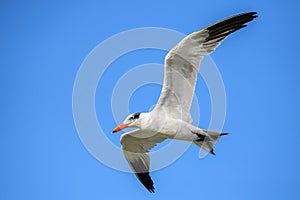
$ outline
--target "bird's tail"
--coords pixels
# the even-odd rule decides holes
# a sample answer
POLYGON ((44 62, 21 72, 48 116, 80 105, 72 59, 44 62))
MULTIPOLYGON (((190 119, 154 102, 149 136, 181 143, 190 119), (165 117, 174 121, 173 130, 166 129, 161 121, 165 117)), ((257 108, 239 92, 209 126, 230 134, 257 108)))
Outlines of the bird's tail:
POLYGON ((202 131, 206 134, 201 134, 197 133, 195 134, 199 137, 193 141, 196 145, 208 152, 214 155, 215 155, 214 151, 214 147, 218 141, 220 137, 224 135, 228 135, 228 133, 217 132, 208 130, 204 130, 202 131))

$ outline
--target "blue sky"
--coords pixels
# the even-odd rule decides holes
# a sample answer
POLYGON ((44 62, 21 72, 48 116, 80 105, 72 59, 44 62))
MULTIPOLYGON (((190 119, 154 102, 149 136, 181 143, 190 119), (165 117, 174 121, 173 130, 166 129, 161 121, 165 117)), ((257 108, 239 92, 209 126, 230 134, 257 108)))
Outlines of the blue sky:
MULTIPOLYGON (((0 199, 164 199, 168 198, 177 199, 190 198, 207 199, 299 199, 300 174, 299 145, 300 138, 298 129, 299 119, 299 70, 297 61, 300 29, 297 24, 300 18, 299 3, 295 1, 286 2, 280 1, 270 2, 257 0, 220 2, 216 1, 188 1, 150 1, 146 2, 136 1, 121 2, 75 1, 2 1, 0 8, 1 42, 0 77, 2 97, 0 100, 2 107, 0 151, 1 157, 0 199), (228 37, 212 56, 223 78, 227 99, 227 110, 224 131, 231 132, 230 136, 224 137, 216 147, 216 157, 209 156, 204 159, 198 159, 198 148, 192 145, 176 162, 161 170, 151 173, 157 190, 155 194, 148 193, 132 174, 117 171, 102 164, 87 151, 79 137, 74 123, 72 111, 72 95, 75 78, 82 62, 97 45, 111 36, 130 29, 144 27, 161 27, 175 30, 187 34, 229 16, 248 11, 257 11, 259 17, 246 28, 228 37)), ((96 112, 104 132, 114 145, 118 145, 119 136, 109 134, 116 124, 113 118, 110 106, 111 92, 110 81, 115 82, 126 72, 135 66, 147 63, 162 63, 166 53, 158 50, 145 50, 130 53, 121 57, 106 71, 97 89, 96 98, 96 112), (101 83, 107 84, 103 90, 101 83)), ((151 84, 136 90, 129 102, 129 111, 146 111, 157 101, 161 86, 151 84)), ((203 93, 203 100, 199 100, 201 107, 199 127, 208 127, 210 112, 210 104, 204 82, 200 79, 196 89, 196 93, 203 93)))

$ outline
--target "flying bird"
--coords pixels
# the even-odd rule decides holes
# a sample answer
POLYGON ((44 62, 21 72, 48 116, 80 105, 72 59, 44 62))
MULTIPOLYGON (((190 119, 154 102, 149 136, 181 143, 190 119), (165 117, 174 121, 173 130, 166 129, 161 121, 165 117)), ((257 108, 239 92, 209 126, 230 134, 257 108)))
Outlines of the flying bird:
POLYGON ((258 16, 256 12, 250 12, 237 15, 218 22, 200 30, 192 33, 186 37, 171 49, 165 58, 164 79, 162 90, 158 102, 152 111, 147 113, 142 113, 138 112, 129 115, 122 124, 118 125, 112 132, 114 133, 128 127, 134 127, 139 129, 137 129, 122 135, 120 139, 123 153, 131 168, 134 172, 136 176, 149 192, 154 192, 154 184, 149 174, 150 166, 150 159, 148 152, 159 143, 167 139, 174 139, 188 141, 192 142, 206 151, 214 155, 214 147, 220 136, 227 134, 225 133, 207 130, 196 127, 191 124, 192 120, 190 113, 190 109, 194 93, 197 76, 200 67, 200 63, 204 56, 212 53, 228 35, 242 28, 246 27, 246 23, 251 21, 258 16))

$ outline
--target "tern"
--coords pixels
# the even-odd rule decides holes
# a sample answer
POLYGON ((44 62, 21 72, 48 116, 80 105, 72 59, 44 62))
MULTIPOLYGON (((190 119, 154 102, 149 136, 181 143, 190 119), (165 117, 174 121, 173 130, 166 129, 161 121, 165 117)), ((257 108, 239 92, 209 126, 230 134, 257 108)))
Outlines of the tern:
POLYGON ((150 168, 150 159, 148 152, 159 143, 167 139, 174 139, 188 141, 192 142, 206 151, 214 155, 214 147, 220 136, 228 134, 225 133, 201 129, 192 125, 192 121, 190 113, 190 109, 194 93, 197 76, 203 57, 213 52, 228 35, 242 28, 246 27, 246 23, 251 21, 258 16, 256 12, 250 12, 237 15, 218 22, 200 30, 192 33, 186 37, 171 49, 165 58, 164 67, 164 78, 162 90, 157 104, 151 112, 145 113, 138 112, 129 115, 122 124, 118 125, 112 132, 114 133, 128 127, 134 127, 138 129, 122 134, 120 141, 122 146, 122 150, 125 157, 136 176, 149 192, 154 192, 154 184, 149 174, 150 168))

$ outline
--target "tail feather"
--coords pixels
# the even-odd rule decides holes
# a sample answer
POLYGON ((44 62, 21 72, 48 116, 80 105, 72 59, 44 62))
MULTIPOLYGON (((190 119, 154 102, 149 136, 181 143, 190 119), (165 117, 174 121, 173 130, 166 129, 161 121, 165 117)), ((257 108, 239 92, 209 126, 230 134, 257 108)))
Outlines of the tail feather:
POLYGON ((214 147, 218 141, 221 136, 228 135, 228 133, 218 132, 207 130, 203 130, 204 134, 202 133, 194 133, 199 137, 193 141, 196 145, 208 152, 212 154, 213 155, 215 155, 214 148, 214 147))

